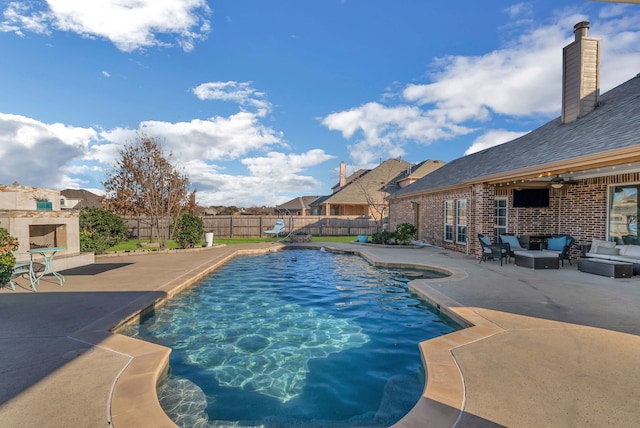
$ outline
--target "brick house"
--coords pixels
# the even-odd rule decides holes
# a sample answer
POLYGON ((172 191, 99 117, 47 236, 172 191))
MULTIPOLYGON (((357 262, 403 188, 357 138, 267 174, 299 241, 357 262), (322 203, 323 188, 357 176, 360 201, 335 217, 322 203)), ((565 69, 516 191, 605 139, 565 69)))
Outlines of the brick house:
POLYGON ((405 187, 444 165, 444 161, 434 160, 427 160, 417 164, 412 164, 400 159, 389 159, 373 169, 361 169, 347 177, 345 161, 340 163, 340 181, 332 188, 333 192, 330 196, 317 197, 314 201, 308 202, 312 215, 339 216, 362 216, 382 219, 388 216, 388 207, 387 196, 399 189, 405 187))
POLYGON ((389 159, 372 169, 361 169, 350 175, 346 176, 346 163, 340 162, 340 182, 334 186, 332 194, 318 199, 311 204, 311 208, 319 215, 332 216, 370 216, 376 218, 387 217, 387 203, 385 198, 390 194, 389 186, 395 186, 396 178, 401 174, 411 168, 412 164, 400 159, 389 159))
MULTIPOLYGON (((502 233, 513 233, 523 236, 542 236, 561 233, 571 234, 578 244, 589 244, 593 238, 638 244, 638 194, 640 190, 640 74, 606 93, 599 95, 599 40, 588 36, 588 22, 581 22, 574 27, 575 40, 563 49, 563 93, 562 116, 517 139, 455 160, 412 184, 393 193, 390 198, 390 225, 392 229, 399 223, 410 222, 418 228, 419 239, 431 244, 479 256, 481 252, 477 237, 478 232, 495 238, 502 233)), ((572 257, 578 257, 581 249, 577 244, 572 251, 572 257)))

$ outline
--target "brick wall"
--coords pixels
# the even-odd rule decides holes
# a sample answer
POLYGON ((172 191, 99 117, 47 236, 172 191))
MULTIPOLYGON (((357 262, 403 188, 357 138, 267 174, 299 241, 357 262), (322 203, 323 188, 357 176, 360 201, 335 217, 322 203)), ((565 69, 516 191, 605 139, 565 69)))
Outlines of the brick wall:
MULTIPOLYGON (((392 200, 390 206, 390 230, 394 230, 397 224, 404 222, 415 224, 415 208, 419 209, 420 224, 415 226, 419 229, 419 236, 424 242, 457 251, 467 252, 466 245, 444 241, 444 204, 445 200, 467 199, 469 215, 467 230, 469 253, 480 257, 480 249, 477 238, 478 232, 492 236, 495 223, 494 212, 494 198, 504 197, 508 199, 508 231, 520 235, 555 234, 571 234, 577 244, 590 244, 592 239, 606 239, 607 224, 608 189, 611 184, 640 184, 640 172, 613 176, 593 178, 579 181, 578 185, 566 185, 560 189, 550 189, 550 203, 548 208, 512 208, 512 187, 476 184, 472 188, 392 200)), ((580 257, 580 251, 575 247, 571 253, 573 258, 580 257)))

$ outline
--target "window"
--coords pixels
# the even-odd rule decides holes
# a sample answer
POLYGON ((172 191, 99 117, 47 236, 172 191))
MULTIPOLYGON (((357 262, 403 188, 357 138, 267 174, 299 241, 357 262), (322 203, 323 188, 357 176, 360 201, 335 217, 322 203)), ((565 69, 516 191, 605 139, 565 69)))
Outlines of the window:
POLYGON ((454 238, 453 239, 454 223, 454 201, 452 200, 445 201, 444 210, 445 225, 444 226, 444 240, 447 241, 452 242, 454 238))
POLYGON ((52 209, 52 202, 48 201, 36 201, 36 209, 38 210, 42 210, 51 211, 52 209))
POLYGON ((508 233, 508 202, 507 198, 496 198, 494 201, 494 216, 495 220, 494 231, 494 242, 499 242, 498 238, 502 234, 508 233))
POLYGON ((467 243, 467 200, 457 200, 456 219, 456 242, 461 243, 467 243))
POLYGON ((638 237, 638 215, 640 211, 638 194, 640 190, 640 185, 613 186, 610 192, 609 215, 609 238, 615 241, 619 244, 640 244, 638 237))

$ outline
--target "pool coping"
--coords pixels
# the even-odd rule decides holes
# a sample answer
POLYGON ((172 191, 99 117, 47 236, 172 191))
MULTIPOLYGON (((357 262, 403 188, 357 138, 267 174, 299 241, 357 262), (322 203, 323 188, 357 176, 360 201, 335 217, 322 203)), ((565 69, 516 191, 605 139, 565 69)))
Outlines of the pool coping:
POLYGON ((464 307, 430 286, 435 283, 462 280, 467 277, 466 273, 455 269, 421 263, 388 263, 359 248, 342 249, 327 243, 319 245, 277 243, 270 247, 254 249, 237 249, 212 263, 208 262, 155 290, 163 292, 163 296, 136 300, 107 317, 96 321, 74 333, 73 337, 84 342, 128 356, 129 360, 113 383, 109 406, 109 425, 114 426, 135 426, 174 427, 178 426, 166 415, 158 400, 156 387, 168 373, 171 349, 163 346, 119 334, 122 327, 139 321, 142 316, 183 290, 193 285, 213 271, 237 256, 248 254, 261 254, 288 248, 326 249, 331 252, 356 254, 375 265, 384 267, 427 268, 450 274, 448 277, 435 279, 416 279, 409 282, 410 289, 421 296, 435 308, 459 324, 463 329, 419 343, 420 354, 427 376, 422 395, 411 411, 395 424, 394 428, 416 428, 424 426, 425 414, 437 426, 453 426, 462 414, 465 402, 464 379, 453 353, 454 349, 505 331, 472 310, 464 307), (104 330, 113 334, 104 339, 104 330))

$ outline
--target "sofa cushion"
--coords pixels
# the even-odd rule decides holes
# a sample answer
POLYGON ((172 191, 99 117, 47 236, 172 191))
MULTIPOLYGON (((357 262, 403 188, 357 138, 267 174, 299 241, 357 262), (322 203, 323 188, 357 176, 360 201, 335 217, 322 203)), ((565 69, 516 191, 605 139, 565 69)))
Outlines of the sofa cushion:
POLYGON ((610 248, 602 246, 599 246, 596 251, 598 254, 613 255, 619 255, 620 253, 620 248, 610 248))
POLYGON ((567 245, 567 241, 566 237, 558 237, 554 238, 549 238, 547 242, 547 249, 551 251, 562 251, 565 246, 567 245))
POLYGON ((620 250, 619 254, 626 257, 636 258, 640 259, 640 246, 638 245, 620 245, 616 247, 620 250))
POLYGON ((592 239, 592 244, 590 250, 591 253, 597 253, 598 251, 597 252, 598 247, 602 247, 611 248, 615 247, 615 242, 611 241, 602 240, 596 239, 592 239))

